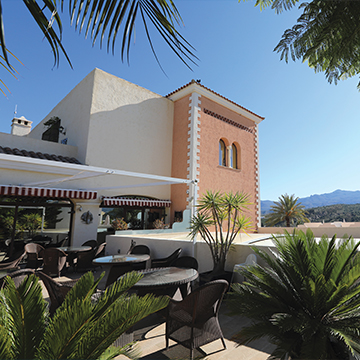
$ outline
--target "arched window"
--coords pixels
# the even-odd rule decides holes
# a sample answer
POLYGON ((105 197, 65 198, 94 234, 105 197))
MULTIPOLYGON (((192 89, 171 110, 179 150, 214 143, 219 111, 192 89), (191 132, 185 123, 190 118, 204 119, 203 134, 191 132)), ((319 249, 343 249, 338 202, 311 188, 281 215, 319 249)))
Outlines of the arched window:
POLYGON ((231 154, 230 163, 232 168, 237 169, 238 167, 238 153, 236 145, 233 143, 231 147, 231 154))
POLYGON ((223 140, 220 140, 219 143, 219 165, 222 166, 226 166, 226 148, 225 144, 223 140))

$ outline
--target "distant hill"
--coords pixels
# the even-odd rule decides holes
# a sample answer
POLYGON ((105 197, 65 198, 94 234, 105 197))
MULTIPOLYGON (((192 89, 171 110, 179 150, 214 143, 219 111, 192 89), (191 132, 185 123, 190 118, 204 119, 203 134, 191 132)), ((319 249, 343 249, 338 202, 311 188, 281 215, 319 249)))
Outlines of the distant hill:
MULTIPOLYGON (((360 204, 360 191, 354 191, 336 190, 332 193, 328 193, 317 195, 319 194, 312 195, 308 197, 298 199, 302 205, 304 205, 306 209, 325 206, 339 204, 360 204)), ((270 211, 270 208, 274 201, 265 200, 261 202, 261 210, 263 216, 270 211)))
POLYGON ((337 221, 342 222, 342 221, 351 222, 360 222, 360 204, 333 204, 335 205, 330 205, 308 209, 306 215, 310 222, 322 222, 329 223, 337 221))

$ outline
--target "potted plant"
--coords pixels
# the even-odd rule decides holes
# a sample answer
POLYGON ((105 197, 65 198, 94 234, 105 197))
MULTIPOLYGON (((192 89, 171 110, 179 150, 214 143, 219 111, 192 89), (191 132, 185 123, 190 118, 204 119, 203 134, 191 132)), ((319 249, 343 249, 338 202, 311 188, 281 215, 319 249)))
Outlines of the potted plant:
POLYGON ((296 360, 294 359, 358 359, 360 355, 359 321, 360 317, 360 258, 358 250, 360 243, 352 238, 336 239, 336 235, 330 239, 325 235, 320 239, 316 239, 311 231, 304 232, 295 230, 292 234, 287 232, 281 236, 273 236, 273 241, 276 248, 276 256, 256 247, 252 248, 263 261, 266 266, 256 265, 239 268, 239 272, 246 278, 246 282, 234 284, 227 300, 232 315, 246 316, 250 321, 248 325, 242 328, 239 334, 233 338, 238 340, 241 345, 266 337, 274 346, 269 358, 296 360))
POLYGON ((44 228, 46 226, 45 221, 43 224, 42 220, 42 216, 40 214, 36 213, 27 213, 29 214, 25 214, 20 218, 21 222, 21 228, 22 230, 27 232, 27 234, 28 238, 32 238, 36 235, 37 231, 41 229, 42 223, 44 228))
POLYGON ((192 239, 199 234, 209 247, 213 262, 213 270, 206 276, 205 280, 210 280, 218 277, 222 277, 225 273, 225 264, 228 253, 236 237, 241 231, 245 231, 251 227, 251 220, 243 215, 243 211, 247 209, 250 204, 249 199, 249 195, 241 192, 231 193, 224 193, 207 191, 199 201, 196 214, 192 217, 190 227, 190 235, 192 239))
POLYGON ((117 218, 113 220, 111 224, 113 229, 116 230, 126 230, 128 229, 128 225, 124 220, 123 218, 117 218))

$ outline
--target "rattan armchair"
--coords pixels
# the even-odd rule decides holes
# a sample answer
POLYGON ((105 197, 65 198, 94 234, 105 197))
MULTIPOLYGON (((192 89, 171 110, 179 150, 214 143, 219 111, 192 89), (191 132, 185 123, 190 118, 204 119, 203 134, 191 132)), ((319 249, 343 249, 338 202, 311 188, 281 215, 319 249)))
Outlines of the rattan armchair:
POLYGON ((174 260, 171 264, 171 266, 183 268, 192 268, 196 270, 198 270, 198 262, 195 257, 189 256, 183 256, 174 260))
POLYGON ((177 259, 182 251, 182 249, 180 248, 176 249, 171 255, 165 258, 163 258, 153 259, 151 262, 151 268, 165 267, 169 267, 175 259, 177 259))
POLYGON ((204 285, 196 289, 181 301, 171 299, 167 308, 166 331, 166 347, 168 350, 169 344, 169 339, 177 342, 190 349, 190 359, 193 359, 193 350, 220 338, 225 350, 226 346, 224 339, 223 334, 218 321, 218 313, 224 294, 228 287, 228 282, 224 280, 215 280, 204 285))
POLYGON ((44 264, 43 268, 43 272, 47 274, 48 275, 56 275, 60 278, 61 271, 64 267, 66 263, 66 260, 67 254, 63 251, 59 249, 55 248, 47 248, 42 252, 43 256, 43 260, 44 264))
POLYGON ((39 268, 42 264, 43 259, 42 257, 42 253, 45 249, 40 245, 36 243, 29 243, 25 245, 25 249, 27 256, 27 267, 32 269, 36 269, 39 268))
POLYGON ((16 253, 11 257, 5 260, 0 262, 0 271, 16 269, 19 269, 19 265, 23 258, 25 257, 26 253, 25 251, 20 251, 16 253))
POLYGON ((89 246, 96 249, 98 246, 98 244, 96 240, 88 240, 84 242, 81 246, 89 246))
POLYGON ((49 311, 51 316, 53 316, 58 307, 62 304, 67 294, 72 288, 78 280, 72 280, 64 282, 60 282, 56 281, 41 271, 37 271, 36 274, 42 281, 49 295, 50 301, 50 307, 49 311))
POLYGON ((13 279, 14 282, 16 287, 18 287, 25 278, 25 277, 29 275, 34 274, 35 271, 32 269, 22 269, 7 274, 7 275, 1 278, 0 279, 0 289, 2 289, 5 285, 5 278, 8 276, 13 279))

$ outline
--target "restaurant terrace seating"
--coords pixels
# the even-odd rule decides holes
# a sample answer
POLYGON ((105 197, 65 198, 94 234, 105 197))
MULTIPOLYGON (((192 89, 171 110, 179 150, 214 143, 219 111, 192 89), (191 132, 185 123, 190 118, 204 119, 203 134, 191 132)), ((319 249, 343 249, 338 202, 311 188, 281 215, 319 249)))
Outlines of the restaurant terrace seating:
POLYGON ((63 269, 66 263, 66 258, 67 256, 65 252, 59 249, 55 248, 48 248, 43 251, 43 261, 44 263, 43 268, 43 272, 48 275, 56 275, 60 277, 61 270, 63 269))
POLYGON ((25 249, 27 257, 27 267, 32 269, 36 269, 40 267, 41 266, 43 261, 42 254, 42 253, 45 249, 40 244, 34 243, 29 243, 25 245, 25 249))
POLYGON ((20 262, 22 261, 26 254, 26 252, 24 251, 18 251, 12 256, 7 259, 0 262, 0 271, 16 269, 20 268, 19 267, 20 262))
POLYGON ((198 262, 195 257, 189 256, 183 256, 176 259, 172 262, 171 266, 183 268, 192 268, 196 270, 198 270, 198 262))
POLYGON ((166 349, 169 349, 169 339, 179 343, 190 349, 190 359, 193 360, 193 350, 220 338, 225 350, 226 348, 224 337, 218 319, 218 314, 224 294, 228 287, 228 282, 225 280, 217 280, 209 282, 195 290, 187 296, 181 301, 177 301, 171 298, 167 308, 166 329, 166 349))
POLYGON ((129 250, 128 254, 141 254, 150 255, 150 250, 148 246, 144 245, 135 245, 134 247, 129 250))
MULTIPOLYGON (((83 252, 79 252, 77 255, 75 266, 75 270, 78 271, 83 271, 95 269, 95 268, 100 265, 96 265, 92 262, 95 258, 100 256, 100 255, 103 251, 105 249, 106 243, 103 243, 99 245, 99 246, 88 251, 83 252)), ((85 243, 81 246, 91 246, 89 245, 84 245, 85 243)))
POLYGON ((56 281, 42 271, 37 271, 36 273, 38 277, 42 280, 44 285, 46 288, 49 295, 50 301, 50 307, 49 311, 51 316, 53 316, 57 308, 61 305, 65 298, 67 294, 77 282, 79 280, 72 280, 64 282, 60 282, 56 281))
POLYGON ((178 248, 169 256, 165 258, 163 258, 153 259, 151 262, 151 268, 163 267, 167 267, 171 266, 172 262, 177 258, 178 258, 183 249, 179 248, 178 248))
MULTIPOLYGON (((129 254, 138 255, 150 255, 150 250, 148 246, 144 245, 134 245, 136 246, 132 247, 129 253, 129 254)), ((146 268, 146 262, 142 263, 134 264, 132 266, 132 270, 142 270, 146 268)))
POLYGON ((88 240, 84 242, 81 246, 89 246, 93 248, 94 249, 96 249, 98 246, 98 244, 96 240, 88 240))
POLYGON ((5 285, 5 279, 8 275, 14 281, 16 288, 18 287, 25 278, 25 277, 29 275, 34 274, 35 270, 31 269, 22 269, 7 274, 7 275, 1 278, 0 279, 0 289, 3 289, 5 285))

